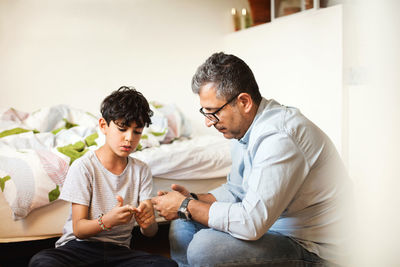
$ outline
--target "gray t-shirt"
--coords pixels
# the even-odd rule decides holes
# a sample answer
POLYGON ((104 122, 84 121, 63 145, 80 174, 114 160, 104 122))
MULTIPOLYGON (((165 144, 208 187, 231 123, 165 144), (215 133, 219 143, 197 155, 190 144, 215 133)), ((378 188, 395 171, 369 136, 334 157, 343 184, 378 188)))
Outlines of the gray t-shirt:
MULTIPOLYGON (((123 204, 130 204, 137 207, 139 202, 152 198, 152 176, 149 167, 143 162, 134 158, 128 157, 128 163, 125 169, 120 175, 116 175, 107 170, 101 163, 97 157, 94 151, 89 151, 85 155, 73 162, 69 170, 61 192, 60 199, 70 202, 88 206, 88 219, 97 219, 101 214, 105 214, 115 207, 118 202, 115 196, 119 195, 124 199, 123 204)), ((129 247, 131 238, 131 232, 135 222, 133 215, 131 221, 127 224, 119 225, 114 227, 109 231, 103 231, 92 237, 84 240, 108 242, 129 247)), ((61 246, 74 239, 81 240, 74 236, 72 224, 72 210, 70 210, 70 214, 64 226, 62 237, 56 243, 56 247, 61 246)))

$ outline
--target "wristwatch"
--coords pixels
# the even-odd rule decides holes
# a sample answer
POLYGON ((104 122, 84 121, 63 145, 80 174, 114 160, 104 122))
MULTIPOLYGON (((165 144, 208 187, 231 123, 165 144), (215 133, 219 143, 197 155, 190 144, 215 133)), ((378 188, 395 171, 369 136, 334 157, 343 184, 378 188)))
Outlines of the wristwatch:
POLYGON ((189 203, 189 201, 194 200, 194 198, 190 196, 188 197, 186 197, 182 202, 179 209, 178 210, 178 216, 180 219, 191 220, 191 215, 188 210, 187 207, 189 203))
POLYGON ((198 198, 197 194, 193 193, 190 193, 191 196, 196 200, 198 200, 198 198))

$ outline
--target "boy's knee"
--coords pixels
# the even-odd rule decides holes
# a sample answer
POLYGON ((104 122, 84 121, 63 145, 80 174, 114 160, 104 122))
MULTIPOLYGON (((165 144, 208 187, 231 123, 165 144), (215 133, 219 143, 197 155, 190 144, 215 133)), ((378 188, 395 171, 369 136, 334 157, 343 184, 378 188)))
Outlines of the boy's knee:
POLYGON ((55 258, 53 253, 52 253, 54 249, 45 249, 36 254, 31 258, 29 263, 29 267, 51 266, 65 266, 66 264, 65 260, 63 264, 55 258))
POLYGON ((29 263, 29 267, 35 267, 46 266, 46 263, 48 263, 47 257, 41 253, 37 253, 39 254, 35 254, 30 260, 29 263))

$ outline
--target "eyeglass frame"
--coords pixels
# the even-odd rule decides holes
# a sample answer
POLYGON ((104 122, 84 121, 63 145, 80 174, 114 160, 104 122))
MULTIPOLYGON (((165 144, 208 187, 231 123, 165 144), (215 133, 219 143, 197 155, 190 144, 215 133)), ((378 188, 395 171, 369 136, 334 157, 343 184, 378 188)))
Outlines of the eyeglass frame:
POLYGON ((214 123, 218 123, 220 121, 216 114, 220 111, 226 106, 238 97, 241 93, 239 93, 237 94, 226 102, 225 104, 218 108, 215 112, 209 113, 203 111, 203 107, 202 106, 199 110, 199 112, 203 115, 208 119, 214 123))

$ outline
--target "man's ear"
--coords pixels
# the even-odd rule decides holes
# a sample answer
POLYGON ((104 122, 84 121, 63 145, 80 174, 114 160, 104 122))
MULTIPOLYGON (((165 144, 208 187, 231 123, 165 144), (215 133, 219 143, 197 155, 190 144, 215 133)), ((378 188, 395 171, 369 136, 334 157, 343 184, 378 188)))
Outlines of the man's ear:
POLYGON ((99 127, 103 134, 105 134, 106 130, 106 129, 108 126, 106 121, 102 116, 99 120, 99 127))
POLYGON ((240 93, 237 100, 237 104, 240 105, 240 106, 243 111, 243 112, 248 113, 250 112, 253 106, 253 101, 251 97, 248 93, 240 93))

